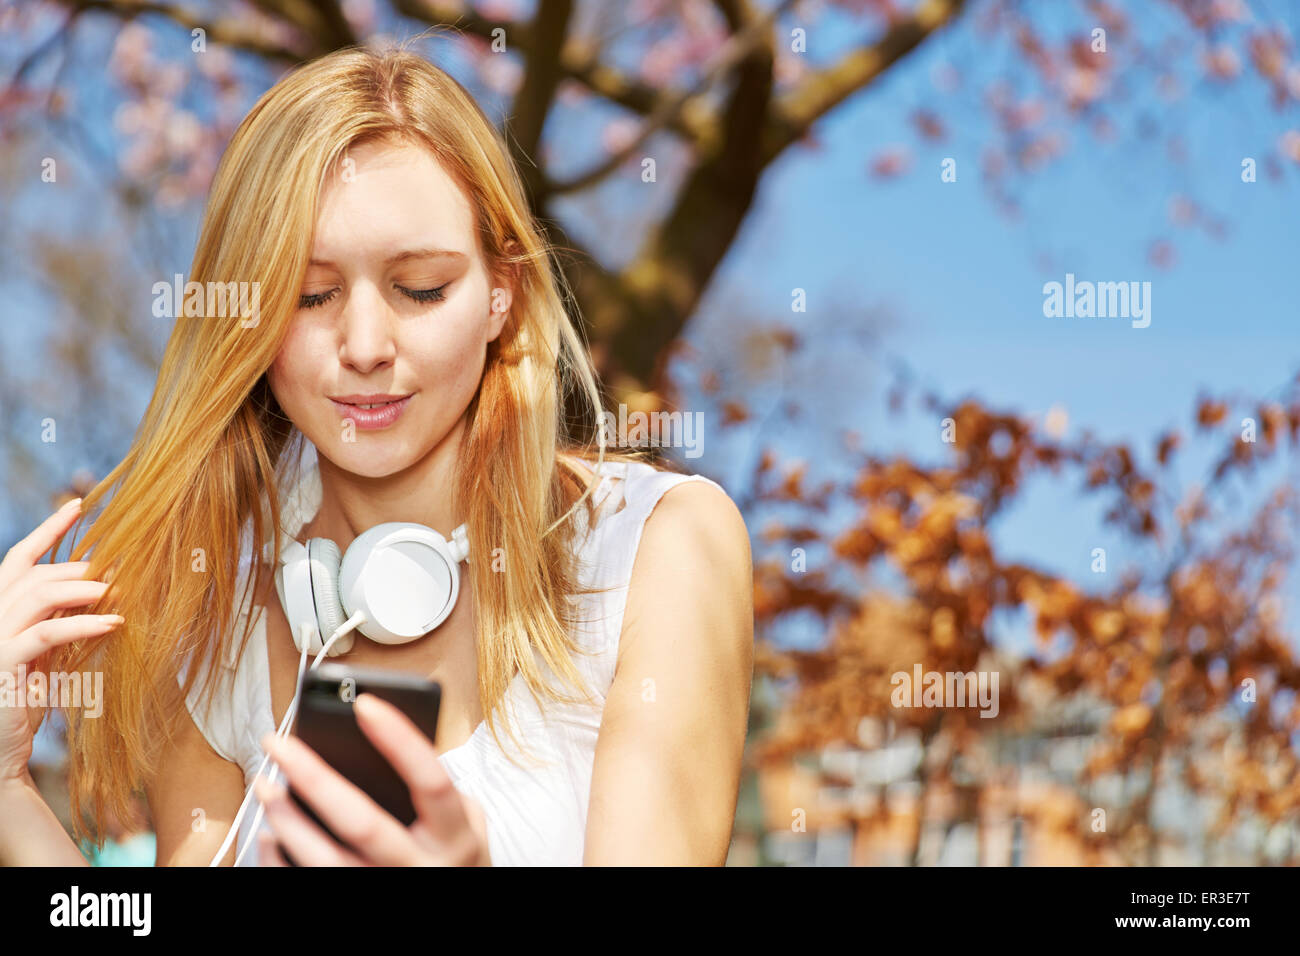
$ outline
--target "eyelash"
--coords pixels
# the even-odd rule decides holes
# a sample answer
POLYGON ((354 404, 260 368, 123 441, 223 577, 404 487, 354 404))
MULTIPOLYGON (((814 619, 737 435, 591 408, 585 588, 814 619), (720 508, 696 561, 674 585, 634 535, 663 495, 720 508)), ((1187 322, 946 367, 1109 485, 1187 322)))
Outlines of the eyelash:
MULTIPOLYGON (((441 301, 445 298, 444 291, 450 283, 448 282, 439 287, 423 290, 412 290, 399 286, 395 287, 412 300, 423 303, 434 301, 441 301)), ((314 308, 324 304, 332 299, 338 290, 332 288, 329 292, 303 295, 299 299, 299 308, 314 308)))

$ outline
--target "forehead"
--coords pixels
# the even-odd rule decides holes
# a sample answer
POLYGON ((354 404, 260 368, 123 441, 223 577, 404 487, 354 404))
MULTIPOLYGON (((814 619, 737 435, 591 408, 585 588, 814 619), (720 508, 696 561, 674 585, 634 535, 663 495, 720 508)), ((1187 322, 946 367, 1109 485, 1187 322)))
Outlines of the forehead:
POLYGON ((476 255, 477 246, 472 207, 464 191, 429 149, 406 142, 379 141, 349 148, 340 158, 323 187, 313 243, 312 259, 327 259, 363 251, 402 251, 397 247, 431 246, 476 255))

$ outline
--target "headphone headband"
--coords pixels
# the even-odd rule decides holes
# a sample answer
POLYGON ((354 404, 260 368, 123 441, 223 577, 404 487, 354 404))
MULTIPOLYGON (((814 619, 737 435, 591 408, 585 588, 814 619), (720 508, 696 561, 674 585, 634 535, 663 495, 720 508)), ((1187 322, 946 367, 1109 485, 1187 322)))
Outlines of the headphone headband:
MULTIPOLYGON (((463 523, 453 530, 449 544, 457 563, 468 561, 469 550, 468 525, 463 523)), ((302 557, 306 550, 305 544, 297 540, 287 529, 281 528, 284 539, 280 552, 279 564, 302 557)), ((418 528, 424 528, 441 538, 440 534, 427 526, 419 525, 418 528)), ((393 522, 397 524, 415 526, 415 523, 407 523, 393 522)))

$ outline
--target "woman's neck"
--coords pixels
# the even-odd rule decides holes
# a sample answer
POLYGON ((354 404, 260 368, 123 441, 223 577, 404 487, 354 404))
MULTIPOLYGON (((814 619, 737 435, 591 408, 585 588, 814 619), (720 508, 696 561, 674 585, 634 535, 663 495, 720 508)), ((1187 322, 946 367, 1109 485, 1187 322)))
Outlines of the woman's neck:
POLYGON ((402 471, 379 478, 356 475, 321 457, 318 465, 321 483, 321 505, 315 516, 302 529, 299 538, 320 537, 330 538, 344 551, 359 534, 380 523, 402 521, 423 524, 449 537, 463 519, 452 511, 456 469, 465 423, 463 417, 449 435, 423 458, 402 471))

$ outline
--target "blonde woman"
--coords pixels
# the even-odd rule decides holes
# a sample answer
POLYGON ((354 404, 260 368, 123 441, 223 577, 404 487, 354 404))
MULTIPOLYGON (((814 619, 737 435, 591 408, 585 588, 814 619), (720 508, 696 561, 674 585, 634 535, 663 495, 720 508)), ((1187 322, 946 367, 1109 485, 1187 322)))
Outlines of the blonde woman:
MULTIPOLYGON (((318 865, 722 864, 727 854, 739 782, 752 662, 752 582, 747 531, 734 504, 712 481, 663 471, 597 443, 575 444, 563 426, 566 388, 600 408, 591 364, 565 310, 561 282, 499 135, 463 87, 415 53, 348 48, 296 69, 261 98, 232 137, 213 184, 189 279, 201 283, 258 282, 257 313, 226 317, 197 304, 178 313, 152 399, 127 458, 82 502, 59 511, 11 550, 0 567, 0 672, 102 670, 107 702, 97 719, 65 706, 75 835, 101 841, 105 816, 126 811, 134 792, 147 794, 161 865, 204 865, 216 857, 259 767, 269 758, 339 838, 335 841, 287 800, 283 783, 258 782, 259 814, 247 814, 222 862, 318 865), (407 782, 419 819, 405 827, 293 737, 274 739, 296 687, 300 659, 272 578, 285 539, 331 538, 343 550, 364 530, 387 521, 421 522, 447 536, 463 522, 470 542, 460 599, 444 624, 410 644, 386 645, 359 638, 340 662, 431 677, 444 689, 436 740, 429 741, 399 711, 365 694, 354 709, 363 730, 407 782), (42 563, 40 558, 99 506, 66 563, 42 563)), ((31 782, 27 765, 43 709, 0 708, 0 862, 82 866, 86 861, 31 782)))

